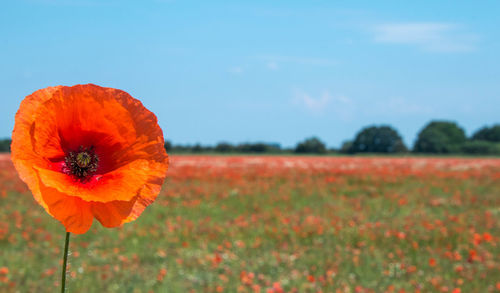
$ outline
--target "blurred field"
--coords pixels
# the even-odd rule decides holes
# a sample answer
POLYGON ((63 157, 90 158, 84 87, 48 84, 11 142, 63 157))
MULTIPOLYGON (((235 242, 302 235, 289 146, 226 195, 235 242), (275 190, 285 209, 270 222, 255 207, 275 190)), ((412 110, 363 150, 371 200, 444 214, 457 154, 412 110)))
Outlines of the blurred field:
MULTIPOLYGON (((500 292, 500 159, 277 157, 172 156, 168 179, 156 202, 149 207, 139 219, 118 229, 105 229, 96 221, 88 234, 71 236, 68 288, 70 292, 452 292, 500 292)), ((37 205, 23 183, 19 181, 8 157, 4 155, 0 161, 0 292, 57 292, 59 287, 64 228, 37 205)))

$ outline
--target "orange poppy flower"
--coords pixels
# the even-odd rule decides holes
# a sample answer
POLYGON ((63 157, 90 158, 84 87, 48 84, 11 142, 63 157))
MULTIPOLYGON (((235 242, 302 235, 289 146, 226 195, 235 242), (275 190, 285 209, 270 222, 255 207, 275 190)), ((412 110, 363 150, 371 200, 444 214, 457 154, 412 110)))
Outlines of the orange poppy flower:
POLYGON ((70 87, 60 86, 41 89, 26 97, 22 102, 15 118, 15 125, 12 137, 12 160, 22 180, 26 182, 37 202, 51 215, 62 223, 68 232, 79 234, 85 233, 91 226, 94 216, 104 227, 114 227, 135 220, 149 204, 153 202, 160 191, 168 166, 168 157, 164 148, 164 138, 155 115, 146 109, 140 102, 121 90, 88 84, 70 87))

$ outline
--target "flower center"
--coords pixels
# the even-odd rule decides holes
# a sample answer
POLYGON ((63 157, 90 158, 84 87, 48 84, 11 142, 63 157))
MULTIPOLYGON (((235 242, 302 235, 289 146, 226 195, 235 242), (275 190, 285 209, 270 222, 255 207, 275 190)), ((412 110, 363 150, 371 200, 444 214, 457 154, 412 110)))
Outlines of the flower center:
POLYGON ((86 168, 91 162, 91 156, 86 152, 79 152, 76 157, 76 161, 77 165, 81 168, 86 168))
POLYGON ((99 158, 95 152, 93 146, 86 148, 80 146, 78 151, 74 152, 70 151, 65 158, 65 168, 63 168, 63 172, 69 175, 73 176, 77 179, 83 182, 89 179, 97 170, 98 166, 99 158))

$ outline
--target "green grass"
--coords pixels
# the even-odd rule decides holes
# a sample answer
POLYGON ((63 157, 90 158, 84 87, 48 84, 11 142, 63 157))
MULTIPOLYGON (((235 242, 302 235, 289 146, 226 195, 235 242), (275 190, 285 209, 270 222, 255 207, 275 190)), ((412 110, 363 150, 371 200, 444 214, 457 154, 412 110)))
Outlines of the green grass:
MULTIPOLYGON (((248 177, 235 181, 225 179, 169 180, 157 201, 148 208, 138 220, 116 229, 106 229, 96 222, 87 234, 71 236, 67 292, 218 292, 254 292, 258 288, 263 292, 278 285, 286 292, 333 292, 337 289, 366 292, 382 292, 389 289, 428 292, 451 291, 458 287, 463 292, 486 292, 494 290, 500 275, 500 183, 488 177, 468 178, 409 177, 389 180, 383 176, 373 177, 340 176, 335 182, 328 183, 323 176, 297 172, 293 174, 279 174, 270 178, 248 177), (474 234, 483 236, 485 232, 494 237, 491 241, 473 242, 474 234), (477 257, 469 260, 470 249, 476 251, 477 257), (435 267, 429 264, 431 258, 436 260, 435 267), (161 269, 166 269, 166 274, 161 278, 161 269)), ((35 203, 28 191, 21 193, 10 190, 0 200, 0 267, 8 267, 8 273, 0 274, 0 292, 58 292, 65 229, 35 203)))

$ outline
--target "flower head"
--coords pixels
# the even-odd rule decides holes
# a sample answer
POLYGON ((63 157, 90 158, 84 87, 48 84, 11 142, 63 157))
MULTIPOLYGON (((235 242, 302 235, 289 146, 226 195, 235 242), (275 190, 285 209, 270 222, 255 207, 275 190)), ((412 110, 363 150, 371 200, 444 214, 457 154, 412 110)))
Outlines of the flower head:
POLYGON ((104 227, 115 227, 136 219, 149 204, 153 202, 160 191, 168 166, 168 157, 165 151, 163 135, 155 115, 149 111, 138 101, 123 91, 89 84, 70 87, 60 86, 38 90, 23 100, 16 115, 11 147, 13 162, 22 180, 26 182, 37 202, 51 215, 62 223, 68 232, 80 234, 88 231, 95 217, 104 227))

